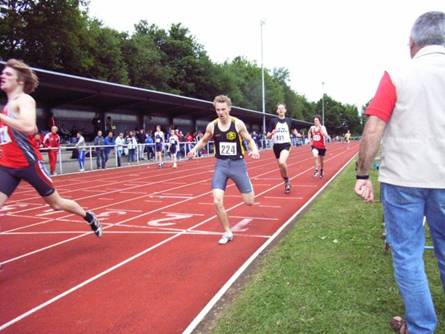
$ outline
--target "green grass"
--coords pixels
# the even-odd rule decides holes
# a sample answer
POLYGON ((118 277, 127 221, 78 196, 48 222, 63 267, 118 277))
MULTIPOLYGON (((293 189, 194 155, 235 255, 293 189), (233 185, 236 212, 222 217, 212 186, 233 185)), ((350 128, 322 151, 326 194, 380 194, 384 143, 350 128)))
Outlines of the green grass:
MULTIPOLYGON (((232 302, 224 306, 219 314, 216 326, 211 329, 211 333, 302 333, 306 334, 315 333, 394 333, 389 329, 388 322, 393 315, 403 314, 403 307, 393 278, 391 256, 383 254, 382 226, 383 216, 380 202, 369 205, 362 203, 353 193, 354 179, 354 169, 352 163, 329 187, 312 206, 297 222, 285 237, 264 257, 249 276, 248 282, 242 284, 241 291, 232 302)), ((438 309, 438 319, 445 319, 445 301, 436 265, 436 261, 431 251, 427 251, 425 257, 426 265, 435 302, 438 309)), ((445 327, 442 323, 436 333, 445 333, 445 327)))

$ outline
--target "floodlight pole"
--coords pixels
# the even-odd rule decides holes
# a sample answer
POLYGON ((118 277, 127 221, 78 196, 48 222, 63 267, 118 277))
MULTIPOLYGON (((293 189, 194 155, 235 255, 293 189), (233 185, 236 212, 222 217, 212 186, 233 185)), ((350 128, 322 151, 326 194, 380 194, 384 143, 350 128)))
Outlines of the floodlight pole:
POLYGON ((265 91, 264 72, 263 52, 263 27, 265 23, 265 22, 264 18, 260 21, 261 41, 261 70, 262 90, 262 102, 263 122, 263 134, 266 134, 266 124, 265 97, 265 91))
POLYGON ((324 98, 325 93, 324 92, 324 86, 325 82, 323 80, 322 83, 322 125, 325 125, 324 116, 325 111, 324 98))

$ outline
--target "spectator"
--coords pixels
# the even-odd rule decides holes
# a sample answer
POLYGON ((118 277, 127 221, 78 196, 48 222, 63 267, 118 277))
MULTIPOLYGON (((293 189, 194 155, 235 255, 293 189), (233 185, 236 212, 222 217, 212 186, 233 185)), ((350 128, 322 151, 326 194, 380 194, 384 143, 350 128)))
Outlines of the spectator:
POLYGON ((44 147, 42 137, 41 139, 41 135, 38 131, 34 136, 32 142, 34 146, 35 147, 40 150, 40 149, 44 147))
POLYGON ((128 136, 126 142, 128 149, 128 162, 131 162, 136 161, 136 157, 137 141, 134 135, 134 131, 130 131, 128 136))
POLYGON ((112 116, 107 116, 105 123, 105 129, 107 132, 108 134, 111 130, 111 132, 115 130, 116 128, 116 126, 115 126, 111 117, 112 116))
POLYGON ((188 131, 185 137, 186 144, 186 148, 185 153, 187 154, 192 149, 193 135, 189 132, 188 131))
POLYGON ((354 190, 365 202, 372 202, 374 198, 373 188, 368 174, 381 142, 382 146, 379 179, 381 183, 381 200, 383 205, 387 240, 391 248, 395 278, 405 306, 405 319, 395 316, 390 323, 391 327, 400 333, 416 334, 421 333, 434 333, 437 325, 437 317, 424 267, 423 253, 425 244, 424 217, 429 226, 443 287, 445 291, 445 143, 443 136, 445 121, 445 12, 427 12, 419 17, 412 27, 409 43, 411 62, 398 70, 389 71, 384 73, 375 96, 366 111, 368 118, 363 132, 357 168, 357 179, 354 190))
POLYGON ((113 132, 111 131, 109 131, 107 136, 105 137, 104 142, 105 147, 104 150, 104 156, 105 166, 109 158, 109 155, 115 144, 115 141, 113 137, 113 132))
POLYGON ((48 152, 49 161, 50 169, 50 174, 53 176, 57 175, 56 172, 56 168, 57 158, 59 150, 60 144, 60 137, 57 133, 58 131, 58 127, 56 126, 52 126, 50 132, 45 135, 43 142, 44 146, 49 149, 48 152))
POLYGON ((96 133, 100 130, 102 130, 102 122, 101 118, 100 113, 97 112, 92 120, 92 124, 94 129, 94 133, 96 133))
POLYGON ((104 142, 104 138, 101 130, 98 130, 96 138, 95 136, 94 144, 96 152, 96 155, 97 169, 101 169, 99 168, 105 169, 105 157, 104 142))
POLYGON ((81 133, 78 131, 76 135, 77 139, 77 144, 76 142, 75 146, 78 151, 78 153, 77 160, 78 158, 79 168, 80 172, 83 172, 85 170, 84 168, 86 149, 86 145, 85 140, 81 133))
POLYGON ((138 145, 138 155, 140 160, 144 160, 145 142, 146 136, 145 131, 144 129, 140 129, 137 133, 136 137, 138 145))
POLYGON ((152 137, 150 133, 147 133, 147 135, 145 141, 145 149, 147 153, 147 159, 150 160, 154 158, 154 142, 152 137))
POLYGON ((116 138, 115 143, 115 151, 116 151, 118 167, 122 166, 121 165, 121 158, 124 152, 124 146, 126 143, 123 132, 120 132, 118 137, 116 138))

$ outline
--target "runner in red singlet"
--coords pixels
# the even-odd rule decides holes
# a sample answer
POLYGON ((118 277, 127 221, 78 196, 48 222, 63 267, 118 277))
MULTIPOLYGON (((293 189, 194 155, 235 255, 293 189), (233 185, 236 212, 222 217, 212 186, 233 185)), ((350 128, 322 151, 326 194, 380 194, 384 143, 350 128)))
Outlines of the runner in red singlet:
POLYGON ((311 147, 312 153, 314 157, 314 166, 315 164, 314 173, 314 177, 318 177, 322 178, 324 174, 324 157, 326 153, 326 146, 325 141, 328 136, 327 130, 326 130, 325 126, 321 125, 320 116, 316 115, 314 118, 314 125, 310 129, 308 133, 308 137, 311 147))
POLYGON ((53 210, 63 210, 80 216, 84 218, 98 237, 102 235, 102 227, 93 212, 84 210, 78 203, 61 197, 55 189, 51 179, 41 163, 42 157, 40 153, 33 143, 33 135, 37 132, 36 121, 36 101, 28 94, 34 91, 38 84, 38 78, 25 63, 11 58, 6 64, 2 72, 0 86, 2 91, 6 93, 8 102, 0 114, 0 208, 16 189, 22 179, 31 184, 53 210))

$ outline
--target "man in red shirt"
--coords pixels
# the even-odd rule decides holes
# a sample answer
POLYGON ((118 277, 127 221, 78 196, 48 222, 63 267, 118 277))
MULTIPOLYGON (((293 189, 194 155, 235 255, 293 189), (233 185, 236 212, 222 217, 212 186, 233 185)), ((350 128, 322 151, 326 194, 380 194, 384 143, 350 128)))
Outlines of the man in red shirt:
POLYGON ((33 134, 37 131, 36 122, 36 102, 29 94, 38 86, 38 78, 26 64, 11 58, 6 64, 1 75, 0 87, 7 95, 8 102, 0 114, 0 209, 16 188, 22 179, 31 184, 53 210, 63 210, 77 215, 86 220, 97 237, 102 235, 102 227, 93 212, 84 210, 77 202, 63 198, 59 195, 46 171, 41 163, 42 158, 39 151, 33 144, 33 134))
POLYGON ((52 126, 51 128, 51 132, 50 132, 45 135, 43 143, 45 147, 49 149, 48 152, 50 171, 51 175, 56 175, 55 171, 56 169, 57 157, 60 145, 60 136, 57 134, 58 128, 57 126, 52 126))

